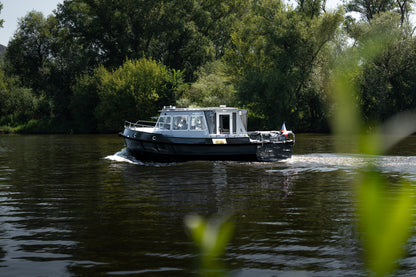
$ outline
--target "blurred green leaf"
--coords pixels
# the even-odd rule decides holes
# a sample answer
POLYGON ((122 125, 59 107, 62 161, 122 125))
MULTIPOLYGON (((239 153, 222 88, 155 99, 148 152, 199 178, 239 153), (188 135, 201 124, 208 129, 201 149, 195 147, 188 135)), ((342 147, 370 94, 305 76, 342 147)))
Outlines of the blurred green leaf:
POLYGON ((365 126, 359 107, 360 96, 353 78, 362 71, 362 65, 367 61, 372 59, 380 52, 387 41, 392 38, 390 31, 380 28, 375 28, 355 51, 348 53, 340 62, 334 72, 332 90, 335 109, 334 108, 333 129, 338 138, 337 145, 337 150, 341 152, 371 155, 368 163, 362 170, 355 181, 356 183, 358 228, 362 239, 367 268, 371 276, 386 276, 392 274, 396 269, 399 261, 405 253, 405 244, 411 235, 414 218, 414 212, 413 208, 416 203, 414 195, 414 190, 410 182, 401 181, 401 187, 392 189, 392 184, 379 171, 374 162, 378 155, 382 154, 395 143, 415 131, 416 121, 415 113, 409 112, 400 114, 387 121, 383 126, 371 129, 365 126), (344 142, 349 139, 349 143, 344 142))
POLYGON ((405 245, 411 234, 411 227, 413 223, 413 208, 416 203, 410 182, 404 182, 401 188, 396 195, 388 191, 389 183, 374 168, 370 168, 361 174, 357 184, 359 229, 362 236, 367 265, 369 270, 377 276, 385 276, 393 273, 397 266, 397 262, 405 253, 405 245))
POLYGON ((225 271, 217 259, 225 253, 226 247, 231 239, 234 228, 234 224, 230 222, 228 216, 216 217, 206 220, 200 216, 196 215, 190 215, 185 218, 185 224, 188 229, 189 230, 194 242, 198 247, 200 251, 202 264, 201 272, 203 276, 220 276, 225 275, 225 271))

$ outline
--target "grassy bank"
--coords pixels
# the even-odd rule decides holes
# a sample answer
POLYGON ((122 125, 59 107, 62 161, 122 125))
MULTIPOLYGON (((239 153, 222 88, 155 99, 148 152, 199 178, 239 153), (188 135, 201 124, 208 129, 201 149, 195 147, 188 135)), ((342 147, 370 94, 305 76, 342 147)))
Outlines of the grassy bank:
POLYGON ((33 119, 28 122, 24 124, 14 126, 6 125, 0 126, 0 133, 5 134, 66 134, 73 133, 72 128, 67 123, 63 122, 57 122, 56 120, 48 119, 43 119, 37 120, 33 119))

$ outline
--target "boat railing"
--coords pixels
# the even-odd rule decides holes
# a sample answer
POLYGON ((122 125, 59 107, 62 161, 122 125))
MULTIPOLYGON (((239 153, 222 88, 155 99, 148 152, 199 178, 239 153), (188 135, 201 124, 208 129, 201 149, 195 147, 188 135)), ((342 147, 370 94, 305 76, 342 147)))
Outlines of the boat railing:
POLYGON ((251 132, 248 132, 250 140, 256 141, 260 143, 281 142, 295 141, 295 134, 291 131, 281 132, 283 131, 255 131, 251 132))
POLYGON ((150 121, 138 120, 137 122, 133 123, 134 122, 125 121, 124 125, 126 129, 127 128, 153 128, 155 126, 156 122, 154 121, 150 121))

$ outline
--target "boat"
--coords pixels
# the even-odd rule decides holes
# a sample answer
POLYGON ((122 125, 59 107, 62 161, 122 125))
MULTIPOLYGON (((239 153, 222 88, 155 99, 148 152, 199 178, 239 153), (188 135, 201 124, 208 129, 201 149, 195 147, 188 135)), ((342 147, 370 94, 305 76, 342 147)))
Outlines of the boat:
POLYGON ((177 162, 197 160, 264 161, 274 161, 291 158, 296 136, 293 132, 286 130, 284 122, 281 130, 271 131, 247 131, 248 110, 221 105, 220 107, 195 108, 178 108, 170 106, 162 109, 156 122, 140 121, 133 123, 128 121, 124 122, 124 131, 120 134, 124 139, 128 151, 137 159, 143 161, 166 162, 177 162))

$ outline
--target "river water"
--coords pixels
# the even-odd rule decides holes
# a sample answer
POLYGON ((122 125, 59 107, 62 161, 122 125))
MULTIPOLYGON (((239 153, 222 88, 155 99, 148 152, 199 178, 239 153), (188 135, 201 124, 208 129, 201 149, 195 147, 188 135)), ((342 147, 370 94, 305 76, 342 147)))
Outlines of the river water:
MULTIPOLYGON (((232 214, 235 230, 222 261, 226 271, 233 276, 364 276, 362 252, 355 227, 354 193, 351 183, 356 170, 363 162, 363 157, 356 155, 335 154, 333 150, 333 136, 309 134, 298 135, 294 155, 290 160, 272 163, 196 162, 165 164, 143 163, 129 157, 120 138, 114 135, 0 135, 0 276, 196 276, 199 269, 198 252, 183 225, 186 215, 197 214, 208 217, 217 214, 232 214)), ((379 157, 378 163, 383 173, 395 179, 405 176, 416 183, 416 137, 412 136, 403 141, 387 155, 379 157)), ((401 261, 398 276, 416 276, 416 236, 409 241, 407 256, 401 261)))

